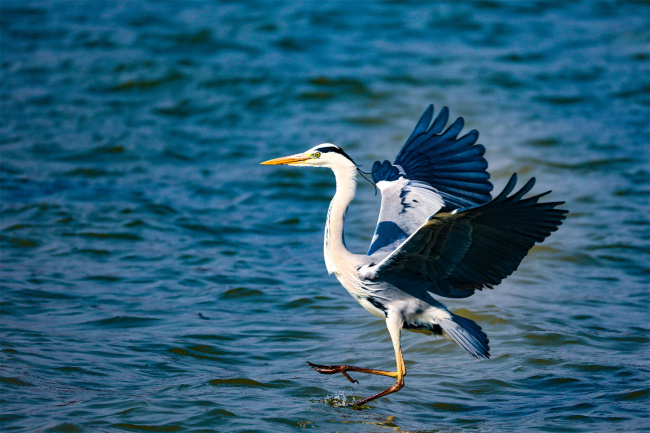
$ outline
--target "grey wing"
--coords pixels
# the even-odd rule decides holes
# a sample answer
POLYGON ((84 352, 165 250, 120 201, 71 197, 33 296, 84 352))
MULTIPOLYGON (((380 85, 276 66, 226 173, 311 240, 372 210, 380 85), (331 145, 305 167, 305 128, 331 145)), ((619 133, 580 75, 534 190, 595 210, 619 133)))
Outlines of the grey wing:
POLYGON ((376 184, 382 195, 382 202, 378 221, 372 241, 367 255, 379 257, 391 252, 396 248, 411 234, 416 231, 429 216, 438 212, 444 205, 444 201, 435 189, 426 184, 401 177, 394 181, 381 181, 376 184))
POLYGON ((421 117, 414 130, 392 164, 388 161, 373 163, 372 177, 383 195, 378 223, 368 253, 378 260, 384 257, 400 245, 421 226, 428 217, 442 210, 450 210, 477 205, 489 201, 492 188, 486 168, 487 164, 483 156, 485 150, 482 145, 477 145, 478 131, 471 131, 464 136, 457 138, 463 126, 463 118, 458 119, 443 133, 450 113, 445 106, 432 123, 434 106, 430 105, 421 117))
POLYGON ((488 203, 452 213, 441 212, 428 218, 424 224, 395 250, 376 265, 367 267, 362 270, 365 278, 386 280, 415 296, 423 296, 424 291, 447 297, 458 298, 470 296, 476 289, 491 288, 515 271, 531 247, 536 243, 542 241, 558 228, 565 216, 566 210, 555 208, 564 202, 537 203, 539 199, 551 191, 525 199, 522 198, 534 186, 534 178, 517 192, 509 196, 516 184, 516 175, 513 175, 501 194, 488 203))

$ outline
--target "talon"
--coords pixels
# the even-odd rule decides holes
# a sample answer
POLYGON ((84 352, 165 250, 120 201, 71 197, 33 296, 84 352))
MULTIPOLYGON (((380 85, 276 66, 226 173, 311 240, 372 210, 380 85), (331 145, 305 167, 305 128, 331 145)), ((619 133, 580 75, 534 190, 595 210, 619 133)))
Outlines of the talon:
POLYGON ((330 370, 334 367, 330 366, 320 365, 312 363, 308 361, 307 360, 308 365, 313 368, 313 369, 318 371, 318 369, 326 370, 330 370))
POLYGON ((349 376, 345 370, 342 370, 341 373, 352 383, 360 384, 359 383, 357 380, 353 379, 349 376))
POLYGON ((329 366, 314 364, 310 362, 307 362, 310 367, 314 370, 321 374, 333 374, 340 373, 344 375, 344 377, 352 383, 359 383, 358 381, 350 377, 347 371, 349 367, 345 365, 329 366))
POLYGON ((310 362, 306 362, 312 367, 312 369, 322 374, 334 374, 340 371, 337 367, 338 366, 329 366, 314 364, 310 362))

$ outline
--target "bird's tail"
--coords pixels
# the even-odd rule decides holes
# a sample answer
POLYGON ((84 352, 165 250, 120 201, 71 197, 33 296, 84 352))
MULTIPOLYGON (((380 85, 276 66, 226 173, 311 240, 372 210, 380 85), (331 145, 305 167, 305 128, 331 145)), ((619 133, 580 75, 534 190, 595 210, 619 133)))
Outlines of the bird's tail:
POLYGON ((482 330, 480 326, 471 320, 454 314, 450 312, 450 318, 441 318, 436 321, 442 330, 441 335, 445 338, 454 341, 474 358, 489 358, 489 341, 486 334, 482 330))

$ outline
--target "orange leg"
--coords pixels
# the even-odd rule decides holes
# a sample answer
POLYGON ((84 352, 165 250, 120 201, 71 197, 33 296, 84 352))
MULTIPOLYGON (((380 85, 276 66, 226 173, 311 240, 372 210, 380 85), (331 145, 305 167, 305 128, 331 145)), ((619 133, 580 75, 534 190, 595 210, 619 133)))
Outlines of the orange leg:
POLYGON ((393 372, 388 371, 364 368, 346 365, 320 365, 307 362, 314 370, 322 374, 333 374, 342 373, 351 383, 357 383, 359 382, 351 378, 347 372, 358 372, 392 377, 397 379, 395 384, 389 388, 379 393, 364 399, 355 402, 354 405, 359 406, 378 398, 400 390, 404 385, 404 377, 406 373, 405 365, 400 346, 400 338, 402 323, 401 322, 390 321, 387 317, 387 325, 393 341, 396 357, 397 371, 393 372))

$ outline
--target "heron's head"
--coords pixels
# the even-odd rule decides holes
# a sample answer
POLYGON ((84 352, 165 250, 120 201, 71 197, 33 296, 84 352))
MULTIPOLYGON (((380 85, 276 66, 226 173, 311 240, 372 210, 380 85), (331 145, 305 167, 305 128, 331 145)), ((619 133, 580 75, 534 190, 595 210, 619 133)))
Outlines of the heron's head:
POLYGON ((269 160, 261 163, 264 165, 283 165, 302 166, 327 167, 331 169, 344 168, 356 168, 356 164, 342 149, 335 145, 329 143, 325 143, 316 146, 302 153, 269 160))

